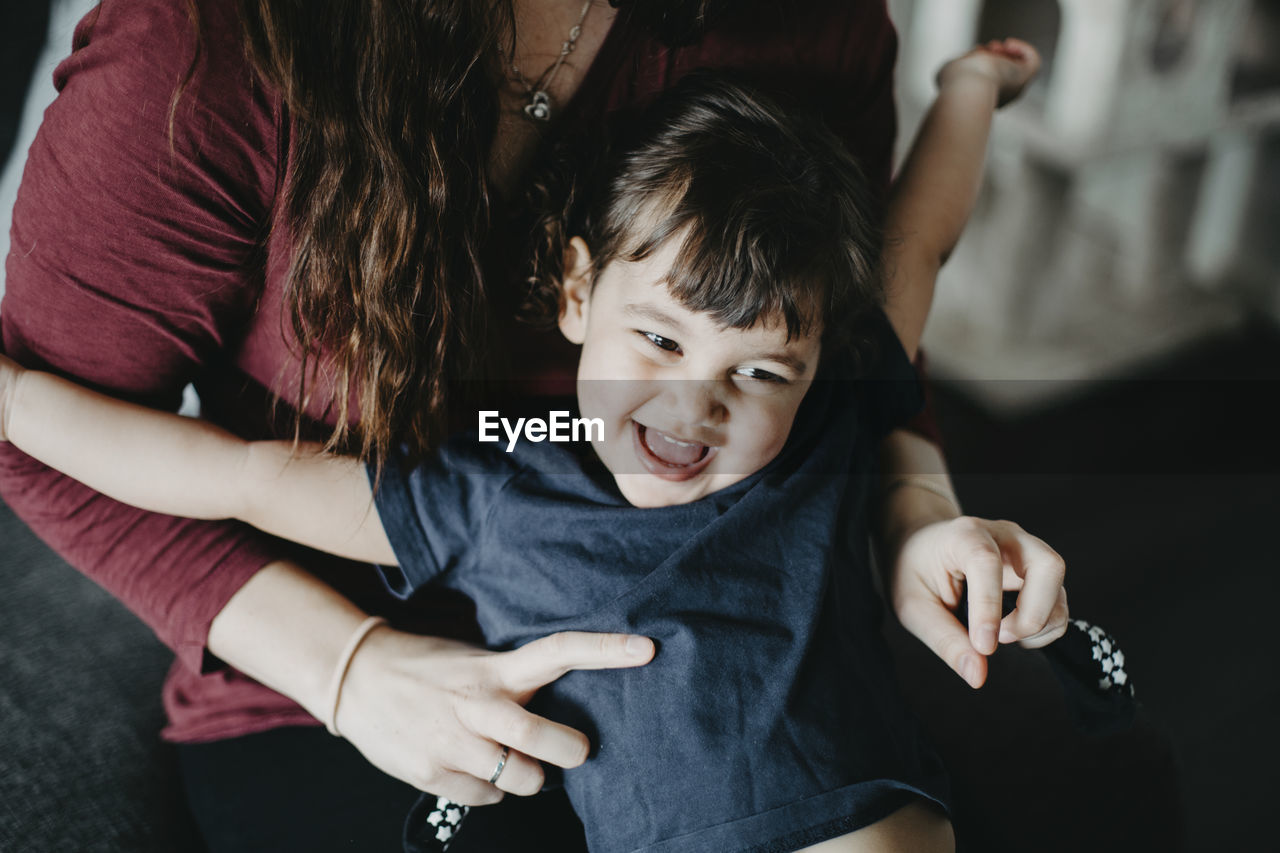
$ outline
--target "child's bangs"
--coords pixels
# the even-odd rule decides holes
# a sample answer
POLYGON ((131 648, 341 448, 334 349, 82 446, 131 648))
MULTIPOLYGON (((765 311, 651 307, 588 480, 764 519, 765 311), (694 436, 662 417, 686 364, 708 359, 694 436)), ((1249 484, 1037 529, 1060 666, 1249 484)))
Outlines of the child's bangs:
POLYGON ((758 325, 784 325, 789 338, 821 334, 832 288, 822 249, 812 240, 797 239, 795 212, 758 203, 708 218, 706 205, 688 197, 692 188, 686 184, 679 196, 650 201, 620 237, 614 258, 632 262, 647 259, 673 239, 680 245, 664 281, 674 297, 692 311, 707 313, 725 328, 745 329, 758 325))

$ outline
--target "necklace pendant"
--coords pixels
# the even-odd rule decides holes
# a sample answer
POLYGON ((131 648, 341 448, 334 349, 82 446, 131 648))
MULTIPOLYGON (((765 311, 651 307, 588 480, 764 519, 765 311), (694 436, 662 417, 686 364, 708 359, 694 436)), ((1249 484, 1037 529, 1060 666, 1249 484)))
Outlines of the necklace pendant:
POLYGON ((529 102, 523 109, 529 119, 538 122, 548 122, 551 117, 551 99, 547 92, 539 90, 531 93, 529 102))

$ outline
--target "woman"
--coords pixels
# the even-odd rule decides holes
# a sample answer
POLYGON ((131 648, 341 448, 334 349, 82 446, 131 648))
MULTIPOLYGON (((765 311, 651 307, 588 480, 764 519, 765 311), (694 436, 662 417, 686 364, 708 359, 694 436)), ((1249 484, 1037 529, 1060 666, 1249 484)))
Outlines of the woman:
MULTIPOLYGON (((401 441, 422 453, 438 438, 455 385, 478 376, 498 339, 536 380, 557 367, 545 344, 504 326, 511 305, 499 222, 541 137, 650 96, 697 66, 740 67, 765 87, 820 106, 882 188, 887 183, 894 124, 890 86, 895 41, 881 2, 735 5, 709 2, 621 3, 533 0, 510 3, 233 0, 106 2, 77 29, 74 53, 55 74, 60 91, 32 151, 17 206, 1 323, 4 351, 25 364, 66 373, 119 396, 173 408, 186 382, 195 383, 205 416, 245 435, 316 433, 375 460, 401 441)), ((232 526, 190 523, 124 509, 7 450, 0 460, 0 493, 46 540, 145 619, 179 656, 164 690, 168 739, 187 745, 182 752, 192 806, 213 849, 310 849, 355 836, 375 850, 420 787, 471 804, 538 789, 542 761, 572 765, 585 751, 585 737, 520 711, 532 693, 570 668, 641 665, 653 648, 623 637, 560 636, 505 654, 486 654, 443 635, 472 637, 456 606, 435 600, 400 609, 368 576, 232 526), (336 727, 384 776, 313 725, 333 713, 331 684, 349 638, 370 612, 390 616, 397 629, 371 632, 345 672, 336 727), (498 744, 516 744, 495 787, 498 744)), ((894 603, 901 619, 975 686, 982 681, 999 619, 1000 562, 992 535, 975 526, 972 538, 984 557, 961 564, 929 550, 931 523, 956 517, 954 504, 923 489, 897 489, 887 500, 894 603), (970 582, 970 635, 945 608, 966 574, 970 582)), ((1039 642, 1055 627, 1047 618, 1018 628, 1016 639, 1039 642)), ((941 463, 935 449, 921 442, 912 470, 941 463)))

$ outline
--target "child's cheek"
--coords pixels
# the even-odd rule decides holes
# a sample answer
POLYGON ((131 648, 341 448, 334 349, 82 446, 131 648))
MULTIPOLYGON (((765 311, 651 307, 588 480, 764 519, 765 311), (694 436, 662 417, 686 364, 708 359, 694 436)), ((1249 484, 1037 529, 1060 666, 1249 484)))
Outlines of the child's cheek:
POLYGON ((794 405, 784 404, 771 407, 761 413, 754 423, 747 426, 746 432, 754 433, 755 443, 753 464, 756 470, 765 466, 779 454, 787 441, 799 403, 794 405))

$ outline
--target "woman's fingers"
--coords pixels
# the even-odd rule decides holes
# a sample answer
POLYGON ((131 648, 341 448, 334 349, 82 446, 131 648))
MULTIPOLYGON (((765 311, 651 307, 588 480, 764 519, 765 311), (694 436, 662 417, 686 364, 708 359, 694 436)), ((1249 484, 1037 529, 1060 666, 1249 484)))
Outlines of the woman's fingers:
POLYGON ((564 768, 578 767, 588 757, 590 746, 588 738, 582 733, 565 725, 542 718, 511 702, 488 702, 475 708, 468 723, 469 728, 479 736, 507 746, 523 755, 564 768))
POLYGON ((627 636, 579 634, 533 643, 517 652, 493 653, 462 643, 386 630, 373 633, 352 660, 344 683, 338 718, 341 731, 376 767, 416 787, 469 806, 495 802, 506 792, 527 795, 539 791, 545 779, 541 759, 568 768, 584 761, 590 747, 584 734, 532 714, 521 707, 539 687, 571 668, 639 665, 653 657, 653 642, 643 638, 633 645, 640 653, 627 652, 627 636), (488 781, 496 771, 503 744, 511 749, 495 786, 488 781))
POLYGON ((490 655, 462 655, 468 666, 482 662, 484 677, 464 680, 470 687, 453 695, 460 701, 454 705, 455 718, 464 726, 468 736, 448 738, 444 754, 437 759, 440 769, 430 778, 428 790, 463 804, 476 805, 501 799, 502 791, 527 797, 540 790, 546 778, 540 760, 565 768, 576 767, 586 760, 590 747, 587 737, 579 731, 532 714, 521 706, 535 691, 574 669, 606 669, 641 665, 653 658, 654 646, 648 638, 619 634, 565 632, 536 640, 515 651, 490 655), (476 694, 476 685, 492 685, 476 694), (508 750, 503 761, 503 746, 508 750))
POLYGON ((539 792, 545 780, 545 773, 539 763, 509 745, 504 759, 502 744, 483 738, 468 738, 466 743, 457 745, 458 753, 452 758, 458 770, 478 780, 499 790, 521 796, 529 796, 539 792), (500 761, 503 767, 493 783, 488 782, 497 771, 500 761))
POLYGON ((653 658, 655 647, 649 638, 623 634, 576 632, 563 632, 535 640, 516 650, 492 655, 487 659, 489 670, 496 678, 498 690, 487 699, 470 701, 458 709, 464 724, 475 735, 455 760, 459 769, 487 782, 497 772, 504 745, 509 750, 494 785, 497 789, 519 795, 531 795, 541 789, 545 776, 540 760, 568 769, 584 763, 591 747, 588 738, 579 731, 531 713, 521 706, 539 689, 574 669, 606 669, 643 665, 653 658))
POLYGON ((969 636, 973 649, 984 655, 994 652, 997 647, 998 630, 1001 622, 1004 572, 1000 548, 985 526, 975 518, 960 518, 951 523, 958 527, 949 549, 949 571, 953 577, 963 577, 967 585, 969 636))
POLYGON ((492 653, 463 643, 387 630, 373 633, 352 660, 345 679, 339 711, 341 732, 376 766, 411 785, 465 805, 496 803, 506 793, 531 796, 543 786, 545 775, 540 760, 568 768, 585 762, 591 745, 581 732, 534 715, 522 707, 537 690, 572 669, 600 669, 643 665, 654 657, 654 644, 647 638, 621 634, 563 633, 540 639, 512 652, 492 653), (500 772, 491 784, 505 745, 509 749, 500 772))
POLYGON ((655 649, 651 639, 635 635, 579 632, 561 632, 533 641, 518 649, 500 656, 500 669, 504 682, 514 691, 530 694, 545 685, 556 680, 571 670, 623 668, 646 664, 652 659, 655 649))
POLYGON ((1060 627, 1065 630, 1065 596, 1063 588, 1066 567, 1063 558, 1042 540, 1028 533, 1012 522, 1000 521, 991 523, 988 528, 1005 556, 1023 580, 1015 608, 1001 621, 1000 642, 1004 643, 1027 640, 1046 631, 1060 627))

